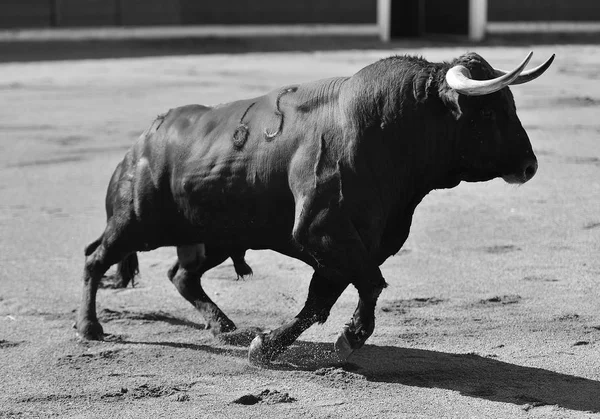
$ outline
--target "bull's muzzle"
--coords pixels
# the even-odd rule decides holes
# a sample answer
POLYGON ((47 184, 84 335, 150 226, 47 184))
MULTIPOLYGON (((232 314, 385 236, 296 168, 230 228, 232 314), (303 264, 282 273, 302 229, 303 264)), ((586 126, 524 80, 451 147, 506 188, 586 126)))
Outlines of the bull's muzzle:
POLYGON ((508 175, 503 176, 503 178, 507 183, 514 184, 521 184, 525 183, 535 176, 538 166, 537 159, 534 157, 525 160, 522 164, 520 168, 515 173, 508 175))

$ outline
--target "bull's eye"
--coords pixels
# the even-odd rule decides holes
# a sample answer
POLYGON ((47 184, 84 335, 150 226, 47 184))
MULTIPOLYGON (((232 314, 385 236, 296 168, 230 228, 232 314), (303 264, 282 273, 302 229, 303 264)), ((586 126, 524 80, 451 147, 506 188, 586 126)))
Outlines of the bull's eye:
POLYGON ((491 119, 494 117, 494 113, 492 110, 483 108, 485 109, 481 109, 481 114, 482 118, 487 119, 491 119))

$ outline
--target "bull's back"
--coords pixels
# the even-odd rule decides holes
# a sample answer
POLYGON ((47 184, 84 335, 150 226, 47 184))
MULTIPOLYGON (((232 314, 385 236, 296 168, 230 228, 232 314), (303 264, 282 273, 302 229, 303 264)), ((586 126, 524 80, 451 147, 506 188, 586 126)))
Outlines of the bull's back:
POLYGON ((288 185, 288 167, 295 150, 281 146, 281 142, 266 144, 264 135, 265 127, 270 121, 260 119, 261 109, 267 106, 268 98, 262 97, 218 106, 214 108, 201 108, 190 106, 175 109, 170 111, 156 136, 158 141, 164 143, 169 187, 178 215, 183 218, 183 223, 206 241, 234 241, 250 247, 266 246, 261 240, 270 241, 274 232, 285 235, 284 231, 292 231, 294 201, 288 185))

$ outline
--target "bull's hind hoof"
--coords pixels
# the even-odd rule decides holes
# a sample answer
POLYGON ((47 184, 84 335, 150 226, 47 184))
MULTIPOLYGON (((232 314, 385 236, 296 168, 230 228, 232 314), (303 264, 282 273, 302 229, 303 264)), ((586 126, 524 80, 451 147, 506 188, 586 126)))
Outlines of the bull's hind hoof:
POLYGON ((220 319, 212 319, 207 322, 207 329, 211 331, 211 332, 215 337, 223 333, 227 333, 235 331, 237 328, 233 322, 227 318, 222 318, 220 319))
POLYGON ((101 341, 104 340, 104 334, 103 329, 99 322, 92 322, 89 321, 85 322, 77 322, 76 329, 77 329, 77 333, 82 339, 89 340, 97 340, 101 341))
POLYGON ((274 351, 265 343, 265 339, 266 333, 259 333, 255 337, 250 344, 248 358, 250 364, 257 366, 265 366, 269 365, 274 354, 274 351))
POLYGON ((352 346, 346 334, 348 330, 344 329, 340 334, 337 340, 334 345, 335 352, 338 358, 342 362, 346 362, 347 360, 354 351, 355 350, 352 346))
POLYGON ((242 259, 241 261, 234 261, 234 267, 235 271, 238 276, 238 280, 241 276, 241 278, 247 277, 245 276, 253 275, 253 271, 251 267, 242 259))

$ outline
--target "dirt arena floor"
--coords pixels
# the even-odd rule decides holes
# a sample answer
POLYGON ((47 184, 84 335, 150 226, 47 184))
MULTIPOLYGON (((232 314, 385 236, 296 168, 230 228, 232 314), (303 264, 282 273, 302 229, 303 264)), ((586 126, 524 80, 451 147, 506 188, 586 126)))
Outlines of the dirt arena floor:
POLYGON ((255 276, 237 281, 230 261, 205 274, 205 289, 241 329, 229 339, 214 338, 199 316, 165 277, 175 251, 169 247, 140 255, 141 275, 134 288, 99 290, 99 317, 109 335, 104 342, 80 342, 72 327, 80 296, 84 246, 98 237, 104 226, 104 193, 113 169, 128 148, 157 115, 175 106, 192 103, 213 104, 261 94, 282 85, 337 75, 349 75, 381 57, 406 52, 435 60, 452 59, 468 47, 308 52, 274 52, 8 63, 0 63, 0 417, 197 418, 600 418, 600 48, 594 45, 556 45, 471 47, 499 68, 512 68, 533 48, 535 65, 555 52, 558 58, 547 74, 530 84, 513 87, 519 113, 539 159, 539 170, 534 180, 518 188, 498 180, 481 184, 462 184, 453 190, 432 192, 417 209, 410 237, 403 250, 381 267, 389 285, 378 302, 376 330, 366 346, 341 365, 332 354, 332 343, 356 305, 356 291, 349 288, 336 304, 326 325, 312 327, 271 368, 259 369, 247 364, 247 345, 254 329, 274 329, 293 317, 303 305, 312 272, 301 263, 268 251, 247 253, 255 276))

